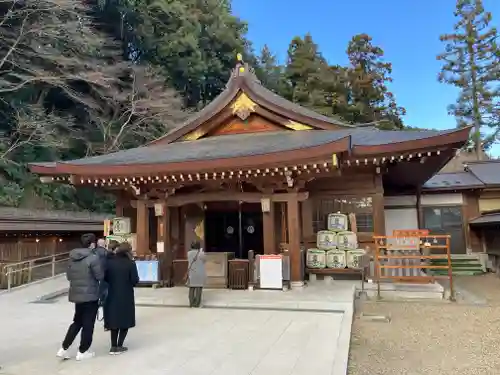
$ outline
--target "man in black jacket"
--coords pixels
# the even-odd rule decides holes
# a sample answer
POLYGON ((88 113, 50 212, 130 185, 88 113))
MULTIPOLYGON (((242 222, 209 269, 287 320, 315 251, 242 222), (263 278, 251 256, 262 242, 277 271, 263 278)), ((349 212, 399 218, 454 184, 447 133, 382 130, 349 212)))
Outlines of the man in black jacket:
POLYGON ((75 309, 73 322, 69 327, 61 348, 57 353, 58 358, 69 359, 67 351, 81 330, 81 337, 79 350, 76 356, 76 360, 82 360, 94 357, 94 353, 89 350, 92 343, 94 328, 98 310, 98 303, 100 296, 100 283, 104 278, 104 269, 103 271, 101 260, 94 250, 96 246, 96 239, 95 234, 85 234, 81 237, 82 247, 75 249, 70 252, 67 273, 67 278, 70 284, 69 291, 69 301, 75 304, 75 309))

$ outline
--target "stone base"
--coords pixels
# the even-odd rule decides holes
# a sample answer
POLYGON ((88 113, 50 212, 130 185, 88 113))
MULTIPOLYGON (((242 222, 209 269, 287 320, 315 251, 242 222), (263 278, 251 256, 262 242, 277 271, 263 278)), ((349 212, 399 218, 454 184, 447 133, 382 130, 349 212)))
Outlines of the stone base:
MULTIPOLYGON (((446 296, 444 287, 438 283, 426 284, 398 283, 381 283, 380 287, 381 291, 381 298, 386 299, 413 300, 411 299, 436 299, 443 300, 446 296)), ((364 291, 369 298, 377 298, 377 284, 373 283, 369 284, 365 282, 365 287, 364 291)))
POLYGON ((301 288, 305 286, 304 281, 291 281, 291 286, 292 290, 294 288, 301 288))

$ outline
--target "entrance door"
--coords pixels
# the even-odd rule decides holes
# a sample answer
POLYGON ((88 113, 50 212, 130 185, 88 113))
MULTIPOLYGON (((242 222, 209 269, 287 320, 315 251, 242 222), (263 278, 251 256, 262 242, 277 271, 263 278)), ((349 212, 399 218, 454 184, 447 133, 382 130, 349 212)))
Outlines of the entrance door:
POLYGON ((205 213, 206 229, 205 233, 206 251, 211 252, 232 252, 238 255, 239 247, 239 219, 237 211, 211 211, 207 210, 205 213))
POLYGON ((437 206, 435 207, 424 207, 423 210, 424 228, 429 230, 431 234, 448 234, 451 236, 450 243, 450 252, 456 254, 465 254, 466 252, 465 238, 462 215, 462 206, 453 206, 441 207, 437 206))
POLYGON ((241 257, 244 259, 248 259, 248 250, 253 250, 257 254, 263 254, 263 223, 262 212, 246 211, 248 212, 242 212, 242 252, 241 257))

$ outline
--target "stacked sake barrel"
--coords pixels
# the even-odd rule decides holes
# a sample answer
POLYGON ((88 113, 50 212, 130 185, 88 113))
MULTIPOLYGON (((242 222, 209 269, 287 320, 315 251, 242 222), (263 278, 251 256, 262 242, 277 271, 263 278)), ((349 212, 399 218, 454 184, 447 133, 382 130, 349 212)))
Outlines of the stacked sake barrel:
POLYGON ((357 234, 349 230, 348 216, 340 213, 333 213, 328 215, 328 230, 317 232, 317 248, 309 249, 307 253, 307 268, 330 268, 334 269, 355 268, 359 267, 359 257, 365 254, 364 250, 358 249, 357 234))

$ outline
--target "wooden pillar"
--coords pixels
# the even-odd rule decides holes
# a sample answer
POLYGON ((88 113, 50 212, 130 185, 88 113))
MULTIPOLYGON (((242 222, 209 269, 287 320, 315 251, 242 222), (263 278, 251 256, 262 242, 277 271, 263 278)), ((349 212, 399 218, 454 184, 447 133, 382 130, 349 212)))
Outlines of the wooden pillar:
POLYGON ((300 251, 300 244, 301 232, 299 216, 299 204, 297 194, 292 194, 287 203, 288 238, 291 278, 292 286, 303 286, 302 269, 302 263, 300 251))
POLYGON ((302 231, 303 237, 305 242, 309 242, 311 241, 315 243, 316 241, 313 225, 313 203, 310 198, 302 202, 301 207, 301 211, 302 221, 301 219, 302 227, 302 231))
POLYGON ((180 213, 180 207, 169 207, 170 223, 171 232, 170 237, 171 245, 174 255, 174 259, 184 259, 184 252, 182 248, 183 243, 182 238, 180 231, 181 228, 180 223, 181 216, 180 213))
MULTIPOLYGON (((376 192, 373 197, 372 206, 373 211, 374 231, 374 235, 379 235, 383 236, 386 235, 385 227, 384 197, 384 191, 382 181, 382 175, 376 173, 375 178, 375 182, 376 192)), ((387 234, 388 235, 392 234, 387 234)))
POLYGON ((136 251, 137 255, 145 255, 149 253, 149 214, 148 203, 147 199, 138 199, 137 202, 137 210, 136 233, 136 244, 137 248, 136 251))
POLYGON ((421 204, 421 187, 418 187, 416 193, 416 201, 417 219, 418 229, 423 229, 422 207, 421 204))
POLYGON ((171 248, 171 220, 169 207, 167 205, 165 201, 163 204, 163 215, 158 218, 158 241, 163 242, 164 246, 164 253, 172 253, 171 248))
POLYGON ((263 212, 263 234, 264 250, 264 254, 276 254, 275 228, 275 223, 274 216, 275 212, 274 208, 275 204, 272 199, 272 197, 265 197, 270 199, 270 207, 269 212, 263 212))
POLYGON ((115 213, 116 217, 124 217, 125 215, 124 210, 125 212, 125 206, 126 208, 128 202, 127 201, 124 197, 122 193, 118 193, 116 196, 115 209, 115 213))
POLYGON ((173 267, 174 249, 172 249, 171 238, 171 223, 170 210, 168 206, 166 200, 161 204, 163 204, 163 214, 158 217, 158 242, 163 242, 163 253, 158 254, 161 264, 161 273, 162 281, 165 286, 172 286, 173 280, 173 267))

